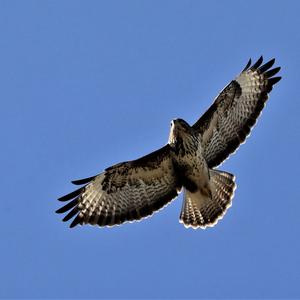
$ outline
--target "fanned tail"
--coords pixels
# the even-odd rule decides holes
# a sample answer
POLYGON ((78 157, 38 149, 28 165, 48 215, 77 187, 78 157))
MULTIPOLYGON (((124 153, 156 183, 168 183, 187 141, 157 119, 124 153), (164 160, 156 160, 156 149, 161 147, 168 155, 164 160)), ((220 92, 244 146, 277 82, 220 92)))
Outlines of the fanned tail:
POLYGON ((210 169, 210 180, 208 190, 197 190, 195 193, 185 190, 185 196, 180 217, 180 222, 184 224, 187 227, 191 227, 195 229, 199 228, 206 229, 204 228, 214 226, 224 215, 229 207, 231 206, 235 188, 236 188, 234 175, 223 171, 214 170, 210 169))

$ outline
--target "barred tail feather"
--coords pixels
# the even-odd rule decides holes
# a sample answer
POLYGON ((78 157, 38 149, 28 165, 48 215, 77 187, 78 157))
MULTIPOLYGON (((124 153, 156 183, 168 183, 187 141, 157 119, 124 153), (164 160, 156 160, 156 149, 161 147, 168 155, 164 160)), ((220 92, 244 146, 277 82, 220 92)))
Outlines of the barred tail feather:
POLYGON ((199 228, 206 229, 204 228, 214 226, 224 215, 229 207, 231 206, 235 188, 236 188, 234 175, 223 171, 214 170, 210 169, 210 182, 208 191, 203 190, 199 190, 193 193, 186 190, 182 210, 180 216, 180 222, 183 223, 185 227, 191 227, 195 229, 199 228))

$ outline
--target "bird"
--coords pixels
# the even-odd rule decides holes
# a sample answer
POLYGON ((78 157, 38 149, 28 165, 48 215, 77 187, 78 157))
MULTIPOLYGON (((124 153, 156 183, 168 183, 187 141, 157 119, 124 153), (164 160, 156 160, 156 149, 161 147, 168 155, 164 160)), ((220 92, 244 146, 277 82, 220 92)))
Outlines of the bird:
POLYGON ((272 68, 275 62, 274 58, 264 64, 262 55, 253 65, 250 59, 243 70, 221 91, 207 111, 191 126, 184 119, 172 119, 168 142, 165 146, 147 155, 132 161, 122 162, 107 168, 102 172, 95 176, 71 182, 81 187, 57 200, 68 203, 55 212, 60 213, 66 213, 63 222, 71 220, 70 228, 86 224, 110 227, 128 222, 139 221, 152 215, 166 206, 183 191, 183 202, 180 214, 179 220, 186 228, 201 229, 214 226, 224 215, 232 204, 232 200, 236 189, 235 176, 228 172, 217 169, 220 164, 236 151, 250 133, 262 111, 273 87, 281 78, 275 75, 280 71, 280 67, 272 68))

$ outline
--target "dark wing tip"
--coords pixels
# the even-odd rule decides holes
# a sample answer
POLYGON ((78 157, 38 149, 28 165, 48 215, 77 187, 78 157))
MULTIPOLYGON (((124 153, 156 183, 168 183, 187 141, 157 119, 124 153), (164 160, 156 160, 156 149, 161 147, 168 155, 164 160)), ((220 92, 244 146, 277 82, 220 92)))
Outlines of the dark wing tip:
POLYGON ((259 71, 262 73, 268 70, 272 67, 275 62, 275 58, 272 59, 268 62, 263 65, 259 68, 259 71))
MULTIPOLYGON (((79 204, 81 197, 81 195, 85 190, 86 185, 66 195, 59 198, 57 199, 60 201, 66 201, 73 200, 68 203, 62 207, 57 210, 56 209, 56 213, 64 213, 68 211, 69 211, 67 215, 64 217, 62 221, 65 222, 69 220, 75 216, 77 214, 76 218, 73 221, 70 226, 71 228, 75 226, 79 223, 80 223, 80 219, 78 213, 79 213, 78 202, 79 204)), ((93 180, 97 175, 91 177, 79 180, 72 181, 72 183, 76 184, 77 185, 86 184, 93 180)))
POLYGON ((61 220, 64 222, 66 222, 73 218, 75 216, 76 216, 74 220, 72 222, 70 226, 70 228, 72 228, 78 224, 79 222, 80 224, 81 217, 79 217, 79 215, 80 209, 78 208, 79 198, 79 197, 76 198, 64 206, 55 211, 60 214, 69 211, 67 215, 61 220))
POLYGON ((271 77, 278 73, 281 69, 281 67, 276 67, 272 69, 269 69, 274 65, 275 61, 275 58, 272 59, 263 65, 261 65, 263 61, 263 56, 261 56, 257 61, 251 68, 252 71, 258 70, 260 74, 263 74, 265 79, 268 79, 267 92, 269 92, 272 90, 272 86, 281 80, 282 77, 278 76, 279 77, 271 77))
POLYGON ((62 221, 64 222, 68 221, 78 213, 79 211, 78 207, 77 206, 75 207, 64 217, 62 221))
POLYGON ((84 189, 84 187, 80 188, 66 195, 59 198, 58 199, 58 200, 63 202, 66 201, 71 200, 76 197, 80 195, 80 194, 84 189))
POLYGON ((55 211, 59 214, 67 212, 69 210, 78 204, 78 197, 76 198, 62 207, 55 211))
POLYGON ((260 56, 260 57, 251 68, 251 70, 255 70, 256 69, 262 64, 263 60, 263 56, 260 56))
POLYGON ((281 67, 277 67, 275 68, 274 68, 264 73, 264 75, 268 78, 270 78, 276 74, 281 70, 281 67))
POLYGON ((92 176, 92 177, 85 178, 83 179, 70 181, 75 185, 79 185, 86 184, 93 180, 96 176, 92 176))
POLYGON ((69 227, 69 228, 73 228, 79 224, 81 223, 81 219, 78 214, 76 217, 72 222, 69 227))
POLYGON ((278 76, 280 77, 274 77, 269 79, 269 81, 268 81, 270 85, 273 85, 280 81, 282 78, 283 77, 278 76))
POLYGON ((251 59, 251 58, 250 58, 244 69, 243 68, 242 72, 246 71, 250 66, 252 62, 251 59))

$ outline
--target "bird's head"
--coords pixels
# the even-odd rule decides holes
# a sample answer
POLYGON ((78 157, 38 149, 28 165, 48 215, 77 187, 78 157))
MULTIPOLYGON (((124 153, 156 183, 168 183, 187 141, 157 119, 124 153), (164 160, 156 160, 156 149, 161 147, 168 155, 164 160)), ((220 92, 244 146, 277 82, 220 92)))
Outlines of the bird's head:
POLYGON ((171 121, 171 126, 169 138, 169 143, 171 146, 186 139, 190 136, 191 136, 193 130, 191 126, 185 121, 182 119, 176 119, 171 121))

